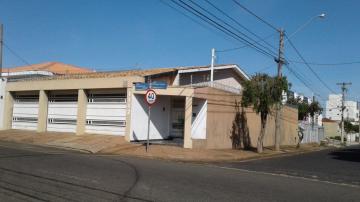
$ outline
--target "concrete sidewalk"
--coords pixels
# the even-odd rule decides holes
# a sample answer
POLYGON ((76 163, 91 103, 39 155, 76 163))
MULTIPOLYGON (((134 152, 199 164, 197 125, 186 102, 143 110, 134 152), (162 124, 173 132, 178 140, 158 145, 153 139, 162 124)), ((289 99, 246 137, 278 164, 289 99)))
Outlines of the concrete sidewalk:
POLYGON ((231 161, 235 161, 259 158, 265 158, 280 155, 285 155, 320 150, 324 148, 317 145, 311 144, 302 145, 301 149, 297 149, 293 146, 283 146, 281 151, 278 152, 266 147, 263 154, 259 154, 254 151, 234 150, 230 149, 218 150, 185 149, 177 146, 163 145, 151 145, 148 152, 145 151, 145 145, 138 143, 130 143, 125 141, 123 137, 119 136, 101 135, 76 135, 69 133, 56 133, 52 132, 42 133, 37 133, 32 131, 12 130, 8 130, 6 131, 0 131, 0 141, 4 141, 24 143, 68 149, 101 155, 120 155, 169 160, 192 162, 208 162, 231 161))
POLYGON ((0 131, 0 140, 3 141, 16 142, 47 146, 75 150, 90 153, 97 153, 104 149, 116 147, 122 148, 122 146, 126 147, 126 148, 130 146, 134 147, 138 147, 138 145, 131 144, 125 141, 123 137, 118 136, 102 135, 77 135, 69 133, 58 133, 54 132, 38 133, 33 131, 17 130, 7 130, 5 131, 0 131))

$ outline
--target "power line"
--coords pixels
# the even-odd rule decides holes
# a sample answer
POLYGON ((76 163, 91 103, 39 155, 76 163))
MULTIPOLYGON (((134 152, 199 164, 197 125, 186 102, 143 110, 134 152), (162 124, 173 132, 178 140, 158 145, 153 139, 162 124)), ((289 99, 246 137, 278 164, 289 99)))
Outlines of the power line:
MULTIPOLYGON (((176 7, 170 4, 166 1, 162 0, 158 0, 162 3, 172 9, 176 11, 182 15, 186 17, 197 24, 210 31, 216 33, 214 34, 220 35, 220 34, 210 27, 204 24, 193 18, 192 17, 181 10, 176 8, 176 7)), ((231 39, 224 37, 222 37, 226 40, 230 42, 232 42, 231 39)))
MULTIPOLYGON (((306 88, 307 88, 312 92, 317 95, 319 95, 317 96, 323 100, 327 100, 324 98, 319 94, 314 92, 314 88, 312 84, 311 86, 311 82, 307 81, 306 80, 304 76, 299 73, 301 72, 296 72, 293 68, 292 69, 288 63, 284 65, 286 66, 285 67, 289 70, 289 72, 292 74, 302 83, 303 83, 306 88)), ((294 67, 294 64, 293 65, 294 67)))
MULTIPOLYGON (((331 63, 319 63, 313 62, 309 62, 307 63, 311 65, 322 66, 334 66, 347 65, 356 64, 360 64, 360 61, 355 61, 351 62, 347 62, 331 63)), ((304 64, 304 62, 300 61, 289 60, 294 63, 299 63, 304 64)))
MULTIPOLYGON (((265 46, 261 44, 256 41, 239 30, 233 26, 226 22, 222 19, 218 17, 214 14, 210 12, 203 7, 192 0, 189 0, 192 4, 196 6, 207 13, 212 16, 219 21, 224 24, 241 34, 243 36, 247 38, 247 39, 252 41, 256 44, 257 44, 262 47, 266 49, 270 52, 276 55, 277 53, 265 46)), ((247 30, 248 30, 247 28, 239 23, 236 24, 240 25, 243 28, 247 30)), ((261 39, 260 36, 259 38, 261 39)), ((252 43, 251 45, 253 45, 252 43)))
MULTIPOLYGON (((272 50, 265 46, 261 44, 260 44, 253 39, 242 32, 233 26, 226 22, 222 19, 218 17, 201 6, 192 0, 189 0, 192 4, 196 6, 207 13, 208 14, 227 26, 234 30, 238 33, 239 33, 247 39, 242 38, 242 40, 246 41, 249 45, 254 47, 255 48, 261 49, 263 52, 264 50, 254 45, 254 43, 255 43, 262 47, 266 49, 270 52, 276 55, 276 53, 272 50), (254 42, 250 42, 247 40, 250 40, 254 42)), ((180 0, 183 4, 188 5, 184 1, 180 0)), ((228 28, 227 30, 229 30, 228 28)))
POLYGON ((264 19, 261 17, 257 15, 253 12, 238 2, 237 0, 233 0, 234 3, 249 13, 258 19, 262 22, 267 25, 273 29, 277 31, 279 31, 279 29, 275 27, 275 26, 268 22, 264 19))
POLYGON ((8 50, 15 56, 19 59, 25 64, 30 66, 31 64, 26 60, 18 54, 12 49, 3 41, 3 46, 8 50))
POLYGON ((244 29, 251 34, 257 38, 261 41, 263 41, 270 47, 276 49, 275 47, 267 42, 255 33, 253 32, 245 26, 238 22, 240 21, 236 20, 228 14, 219 8, 208 0, 203 0, 205 1, 214 8, 221 13, 227 17, 235 23, 244 29))
POLYGON ((225 27, 212 19, 196 9, 181 0, 180 1, 182 4, 179 3, 174 0, 172 0, 172 2, 189 12, 198 17, 202 20, 211 25, 222 32, 238 41, 239 41, 245 44, 248 44, 253 47, 253 49, 262 54, 271 58, 274 58, 274 56, 266 51, 258 47, 242 37, 225 27))
MULTIPOLYGON (((247 12, 255 17, 262 22, 278 32, 280 31, 280 30, 270 23, 247 8, 236 0, 233 0, 234 3, 238 6, 245 10, 247 12)), ((313 91, 313 90, 310 86, 300 74, 295 71, 285 62, 287 69, 300 81, 311 91, 313 91)), ((322 83, 332 92, 333 92, 326 84, 326 83, 322 81, 322 80, 312 68, 308 65, 309 68, 322 83)), ((297 52, 304 62, 305 64, 306 62, 300 53, 295 47, 292 48, 296 49, 297 52)), ((286 34, 285 36, 287 37, 286 34)), ((293 44, 292 45, 293 47, 293 44)))
POLYGON ((313 90, 307 82, 294 70, 287 64, 285 66, 289 71, 291 73, 302 83, 311 91, 313 91, 313 90))
MULTIPOLYGON (((249 47, 249 45, 245 45, 243 46, 232 48, 222 50, 218 50, 215 52, 228 52, 238 50, 244 48, 249 47)), ((274 33, 271 34, 265 37, 258 41, 257 42, 265 41, 266 40, 274 35, 274 33)))
POLYGON ((286 34, 285 36, 287 39, 292 48, 294 49, 297 54, 301 59, 304 63, 315 76, 329 91, 334 93, 334 92, 321 78, 313 69, 298 50, 287 36, 286 34))

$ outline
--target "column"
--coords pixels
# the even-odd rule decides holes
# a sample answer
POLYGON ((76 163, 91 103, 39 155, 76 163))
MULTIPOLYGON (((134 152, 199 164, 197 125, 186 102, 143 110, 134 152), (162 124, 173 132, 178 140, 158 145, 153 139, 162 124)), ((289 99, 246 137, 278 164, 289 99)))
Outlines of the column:
POLYGON ((133 93, 132 92, 132 86, 128 86, 127 88, 127 92, 126 109, 126 122, 125 137, 125 141, 130 142, 131 132, 131 115, 132 97, 133 93))
POLYGON ((47 126, 48 107, 48 96, 45 90, 40 90, 39 95, 39 106, 38 119, 37 132, 46 132, 47 126))
POLYGON ((191 130, 192 124, 192 103, 193 99, 191 96, 187 96, 185 102, 185 112, 184 129, 184 148, 192 148, 191 130))
POLYGON ((3 129, 6 130, 11 129, 12 127, 12 119, 13 113, 14 99, 12 93, 7 91, 5 94, 5 98, 4 115, 4 122, 3 129))
POLYGON ((77 118, 77 122, 76 135, 82 135, 85 133, 86 119, 87 102, 88 102, 86 93, 84 89, 79 89, 78 92, 78 101, 77 118))

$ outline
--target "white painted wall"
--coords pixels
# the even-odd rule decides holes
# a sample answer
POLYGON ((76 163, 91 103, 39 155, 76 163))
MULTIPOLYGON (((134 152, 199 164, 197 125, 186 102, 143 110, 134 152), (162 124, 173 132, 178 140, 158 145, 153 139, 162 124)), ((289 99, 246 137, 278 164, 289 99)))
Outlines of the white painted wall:
POLYGON ((193 114, 197 116, 194 117, 194 115, 192 119, 192 124, 191 135, 192 139, 206 139, 206 129, 207 109, 207 100, 202 99, 198 99, 194 98, 193 101, 193 114))
MULTIPOLYGON (((215 70, 214 75, 214 80, 215 82, 226 86, 230 86, 234 88, 241 89, 242 89, 240 77, 238 75, 233 69, 218 69, 220 70, 215 70)), ((185 85, 196 84, 210 81, 210 71, 203 71, 199 72, 194 72, 190 73, 190 72, 185 73, 181 73, 179 77, 179 82, 178 80, 179 85, 185 85)))
MULTIPOLYGON (((150 134, 150 139, 165 139, 169 136, 170 132, 170 126, 169 121, 170 123, 170 96, 158 96, 156 103, 152 106, 151 111, 150 134)), ((130 140, 147 140, 147 132, 148 114, 147 116, 148 109, 147 105, 144 99, 144 95, 135 95, 135 93, 132 97, 131 122, 131 129, 130 140)))
POLYGON ((0 82, 0 130, 4 129, 3 128, 4 114, 5 97, 5 91, 6 83, 6 79, 1 79, 0 82))

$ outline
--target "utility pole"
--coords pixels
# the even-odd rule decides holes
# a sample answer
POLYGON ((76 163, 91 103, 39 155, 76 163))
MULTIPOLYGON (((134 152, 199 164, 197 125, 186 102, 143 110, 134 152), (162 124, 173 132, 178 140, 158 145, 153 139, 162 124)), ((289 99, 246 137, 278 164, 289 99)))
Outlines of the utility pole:
POLYGON ((345 93, 347 90, 347 86, 352 84, 351 82, 345 83, 347 82, 341 82, 343 83, 338 83, 336 84, 341 86, 342 94, 342 98, 341 115, 341 142, 343 145, 344 141, 344 111, 346 107, 345 106, 345 93))
POLYGON ((358 116, 358 122, 359 126, 357 127, 359 127, 358 136, 358 141, 360 144, 360 113, 359 106, 359 102, 357 102, 358 116))
POLYGON ((215 55, 215 50, 216 49, 212 48, 211 53, 211 73, 210 75, 211 87, 213 87, 214 73, 214 65, 216 56, 215 55))
POLYGON ((2 64, 3 48, 3 24, 0 24, 0 79, 2 79, 2 64))
MULTIPOLYGON (((280 80, 282 76, 282 66, 284 63, 284 55, 283 57, 284 51, 284 31, 283 29, 279 29, 280 37, 279 46, 278 57, 275 61, 278 63, 277 72, 277 78, 280 80)), ((280 101, 276 107, 275 134, 275 150, 278 151, 280 150, 280 146, 281 120, 281 99, 280 101)), ((281 97, 282 99, 282 94, 281 97)))

